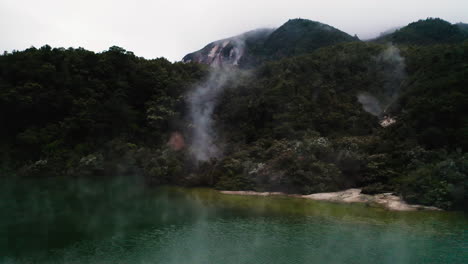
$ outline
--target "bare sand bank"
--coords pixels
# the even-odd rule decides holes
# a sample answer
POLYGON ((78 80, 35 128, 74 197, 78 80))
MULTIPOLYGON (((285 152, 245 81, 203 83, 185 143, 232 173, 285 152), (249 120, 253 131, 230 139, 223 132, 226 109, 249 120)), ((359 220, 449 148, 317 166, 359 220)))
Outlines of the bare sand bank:
POLYGON ((316 193, 307 195, 289 194, 278 192, 266 192, 244 191, 219 191, 224 194, 241 195, 268 196, 279 196, 277 195, 296 197, 316 200, 336 202, 347 203, 357 203, 376 204, 393 211, 404 211, 427 210, 442 210, 436 207, 408 204, 398 196, 391 193, 385 193, 373 195, 362 194, 360 189, 355 188, 342 191, 323 193, 316 193))

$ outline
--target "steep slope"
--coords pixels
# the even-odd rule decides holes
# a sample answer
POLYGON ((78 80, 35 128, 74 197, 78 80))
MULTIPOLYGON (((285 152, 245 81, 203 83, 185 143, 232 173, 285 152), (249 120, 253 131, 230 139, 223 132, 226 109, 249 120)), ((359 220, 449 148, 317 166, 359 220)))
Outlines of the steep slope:
POLYGON ((460 42, 468 38, 468 34, 463 29, 463 25, 453 25, 446 21, 439 18, 430 18, 414 22, 390 34, 375 39, 374 41, 379 43, 390 42, 397 44, 407 44, 426 45, 448 43, 455 43, 460 42))
POLYGON ((152 184, 175 184, 213 187, 225 190, 281 191, 295 193, 326 192, 358 187, 367 193, 396 192, 407 201, 449 209, 468 209, 468 122, 467 69, 468 42, 431 45, 392 45, 356 41, 332 44, 347 38, 333 29, 310 21, 293 20, 281 30, 248 33, 240 37, 212 43, 203 51, 185 58, 220 67, 237 64, 242 67, 263 63, 253 70, 231 69, 224 71, 212 71, 204 65, 195 63, 171 63, 165 59, 145 60, 117 46, 98 54, 82 49, 53 49, 48 46, 0 55, 0 120, 3 128, 0 132, 0 176, 6 170, 28 177, 61 176, 143 175, 152 184), (198 160, 191 159, 195 144, 193 131, 208 122, 210 140, 203 140, 210 147, 215 145, 221 154, 198 160), (317 43, 304 39, 304 33, 321 32, 326 29, 337 34, 328 41, 317 43), (193 122, 194 108, 208 114, 199 115, 201 122, 193 122), (193 99, 192 91, 198 91, 202 102, 193 99), (286 37, 291 45, 274 41, 286 37), (381 120, 394 120, 384 126, 381 120))
POLYGON ((186 55, 183 59, 184 62, 195 62, 207 64, 216 67, 223 67, 223 65, 234 65, 242 67, 248 67, 253 65, 257 65, 265 61, 275 60, 287 57, 309 53, 319 48, 345 42, 358 41, 357 37, 353 37, 344 32, 325 24, 304 19, 291 19, 276 30, 268 29, 261 29, 248 32, 238 36, 213 42, 209 44, 199 51, 186 55))
POLYGON ((248 55, 255 46, 262 46, 264 42, 274 29, 258 29, 256 30, 250 31, 240 35, 229 38, 216 41, 209 44, 200 50, 186 55, 182 60, 184 62, 194 62, 206 64, 216 67, 222 67, 226 65, 233 65, 238 66, 242 57, 248 56, 248 55))
POLYGON ((468 147, 466 108, 468 104, 466 75, 467 45, 463 44, 405 47, 398 52, 397 47, 370 43, 355 42, 336 45, 318 50, 313 53, 264 64, 252 80, 233 89, 227 89, 215 111, 220 129, 229 140, 225 155, 211 172, 219 189, 244 190, 249 189, 306 193, 335 191, 352 187, 363 187, 366 193, 397 192, 408 201, 446 208, 468 208, 465 202, 468 196, 467 159, 466 151, 468 147), (379 125, 377 113, 368 110, 360 99, 361 93, 378 102, 386 114, 395 117, 396 122, 388 126, 379 125), (399 78, 397 69, 406 65, 405 75, 399 78), (385 104, 386 98, 390 98, 391 107, 387 108, 385 104))

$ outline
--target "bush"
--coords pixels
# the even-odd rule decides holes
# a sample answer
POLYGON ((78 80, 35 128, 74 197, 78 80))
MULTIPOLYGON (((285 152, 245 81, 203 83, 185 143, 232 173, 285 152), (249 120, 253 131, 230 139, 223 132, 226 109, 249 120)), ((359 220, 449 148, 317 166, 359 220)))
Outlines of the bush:
POLYGON ((459 209, 468 210, 468 154, 463 156, 457 157, 450 157, 442 161, 426 164, 417 168, 410 172, 408 176, 400 178, 401 186, 401 191, 404 197, 407 201, 426 205, 432 205, 446 209, 459 209))

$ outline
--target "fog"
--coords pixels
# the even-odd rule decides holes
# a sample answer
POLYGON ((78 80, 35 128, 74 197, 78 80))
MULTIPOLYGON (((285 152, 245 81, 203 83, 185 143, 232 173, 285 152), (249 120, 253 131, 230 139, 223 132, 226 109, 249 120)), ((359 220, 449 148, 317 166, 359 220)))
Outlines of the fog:
POLYGON ((292 18, 303 18, 323 22, 346 32, 352 35, 356 34, 362 39, 372 38, 389 29, 405 25, 411 22, 429 17, 439 17, 453 23, 468 22, 468 0, 418 0, 410 1, 396 0, 392 1, 386 0, 332 0, 326 1, 302 0, 280 1, 256 0, 223 1, 215 0, 184 0, 162 1, 139 0, 131 1, 119 0, 83 1, 53 0, 34 1, 28 0, 0 0, 0 34, 2 38, 0 45, 0 51, 22 50, 31 46, 39 47, 46 44, 56 47, 83 47, 97 52, 105 50, 114 45, 120 46, 146 58, 165 57, 172 61, 179 61, 186 54, 199 49, 212 41, 236 35, 257 28, 275 28, 292 18))
POLYGON ((253 31, 227 40, 216 41, 211 48, 210 52, 202 62, 210 65, 210 72, 207 78, 203 81, 195 85, 186 96, 186 100, 189 107, 188 120, 190 124, 190 151, 195 161, 206 161, 212 158, 219 158, 222 153, 221 147, 222 143, 215 128, 214 111, 218 103, 219 97, 227 86, 234 86, 249 75, 250 71, 246 70, 242 70, 237 67, 239 62, 245 51, 245 39, 247 35, 251 37, 257 34, 263 34, 265 30, 253 31), (226 45, 233 45, 228 56, 224 56, 222 53, 226 45))
POLYGON ((187 95, 186 99, 189 109, 187 118, 189 122, 189 134, 190 142, 189 151, 194 161, 206 161, 212 158, 218 158, 222 156, 222 150, 223 142, 219 135, 219 131, 216 130, 216 123, 214 110, 218 104, 219 98, 226 87, 234 87, 240 82, 250 76, 250 71, 237 69, 235 66, 225 65, 221 68, 217 67, 214 63, 211 67, 208 77, 203 81, 193 87, 187 95))
POLYGON ((358 101, 362 104, 364 110, 372 115, 380 117, 385 113, 388 107, 398 98, 402 84, 406 77, 406 68, 405 59, 400 55, 400 51, 397 47, 390 45, 375 58, 376 65, 381 72, 381 78, 383 82, 382 91, 379 91, 379 94, 373 95, 368 92, 362 92, 357 94, 358 101))
POLYGON ((4 217, 0 218, 2 233, 0 240, 0 263, 110 263, 333 263, 462 263, 466 256, 463 232, 466 227, 466 218, 447 212, 392 212, 356 205, 328 203, 296 198, 224 195, 214 190, 204 189, 187 189, 174 187, 146 188, 139 177, 128 177, 130 176, 95 180, 82 178, 71 181, 63 178, 35 179, 0 179, 0 203, 4 217))
POLYGON ((215 144, 216 140, 216 132, 214 129, 214 121, 212 116, 218 97, 221 93, 225 84, 229 77, 228 72, 221 70, 211 70, 209 77, 203 82, 197 85, 192 89, 187 98, 190 111, 189 114, 189 119, 192 129, 191 152, 195 160, 200 161, 205 161, 211 158, 218 157, 220 154, 219 146, 215 144))

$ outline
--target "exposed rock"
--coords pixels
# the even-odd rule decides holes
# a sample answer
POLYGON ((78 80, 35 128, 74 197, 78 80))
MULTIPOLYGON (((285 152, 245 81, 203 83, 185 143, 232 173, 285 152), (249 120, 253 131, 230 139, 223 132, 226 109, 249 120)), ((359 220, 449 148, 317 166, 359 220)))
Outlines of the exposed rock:
POLYGON ((383 127, 387 127, 395 123, 396 123, 396 119, 388 116, 386 116, 380 121, 380 125, 383 127))
POLYGON ((216 41, 209 44, 200 50, 186 55, 182 60, 184 62, 195 62, 209 65, 216 68, 222 68, 226 66, 236 66, 248 68, 253 65, 257 65, 266 61, 275 60, 287 57, 295 56, 309 53, 319 48, 345 42, 359 41, 358 37, 353 37, 348 34, 330 26, 322 23, 305 19, 291 19, 277 29, 258 29, 233 37, 216 41))
POLYGON ((226 66, 239 66, 240 61, 247 52, 246 43, 262 42, 273 30, 271 29, 260 29, 256 30, 250 31, 240 35, 229 38, 216 41, 209 44, 201 50, 188 54, 181 60, 186 63, 193 62, 206 64, 216 68, 222 68, 226 66))
POLYGON ((427 210, 442 210, 435 207, 419 205, 414 205, 408 204, 399 197, 391 193, 385 193, 373 195, 362 194, 360 189, 355 188, 337 192, 317 193, 306 195, 287 194, 279 192, 266 192, 244 191, 221 191, 221 193, 226 194, 244 195, 267 196, 280 195, 303 198, 322 201, 326 201, 348 203, 357 203, 376 204, 393 211, 404 211, 427 210))

